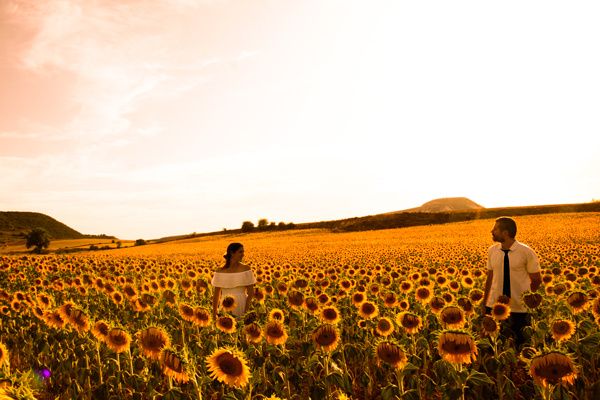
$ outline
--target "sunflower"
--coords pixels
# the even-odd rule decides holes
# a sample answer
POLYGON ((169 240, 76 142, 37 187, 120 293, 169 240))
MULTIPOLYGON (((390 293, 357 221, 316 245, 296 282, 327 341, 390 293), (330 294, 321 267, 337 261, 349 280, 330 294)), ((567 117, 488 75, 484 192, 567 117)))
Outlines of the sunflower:
POLYGON ((304 297, 303 293, 297 290, 293 290, 288 293, 287 298, 288 296, 288 302, 292 307, 292 308, 296 309, 302 306, 304 302, 304 297))
POLYGON ((53 302, 53 298, 49 295, 45 293, 38 293, 36 296, 37 301, 40 307, 44 309, 48 309, 52 307, 53 302))
POLYGON ((143 355, 151 359, 159 360, 163 349, 170 346, 171 341, 169 336, 162 328, 151 326, 137 333, 138 342, 142 351, 143 355))
POLYGON ((243 328, 243 332, 245 336, 247 342, 256 344, 261 342, 262 340, 263 334, 261 329, 259 325, 255 323, 252 323, 247 325, 243 328))
POLYGON ((510 305, 510 297, 505 295, 501 295, 497 298, 496 302, 499 303, 507 305, 510 305))
POLYGON ((72 325, 79 334, 86 332, 90 329, 89 319, 85 313, 78 309, 72 309, 67 322, 72 325))
POLYGON ((212 319, 210 314, 209 311, 204 308, 200 307, 195 307, 194 310, 194 323, 200 327, 206 327, 210 325, 211 323, 211 319, 212 319))
POLYGON ((404 299, 403 299, 398 302, 398 304, 399 308, 404 311, 407 311, 409 308, 410 310, 410 304, 408 300, 404 299))
POLYGON ((33 315, 37 318, 43 320, 45 312, 45 310, 38 306, 34 306, 32 310, 33 315))
POLYGON ((445 360, 452 363, 464 363, 468 364, 475 360, 478 352, 475 342, 469 334, 463 331, 455 330, 449 330, 441 333, 438 340, 438 351, 441 357, 445 360))
POLYGON ((463 287, 468 289, 473 288, 473 287, 475 284, 475 282, 471 276, 465 276, 461 278, 461 282, 460 282, 463 287))
POLYGON ((490 315, 485 315, 482 320, 482 334, 485 336, 494 336, 499 333, 499 329, 498 324, 495 319, 489 316, 490 315))
POLYGON ((579 291, 575 291, 568 296, 567 301, 573 312, 573 314, 577 314, 581 312, 586 310, 590 305, 590 303, 587 294, 579 291))
POLYGON ((327 306, 322 309, 319 315, 320 318, 323 322, 331 324, 337 324, 340 320, 341 318, 340 313, 336 306, 330 305, 332 306, 327 306))
POLYGON ((273 308, 269 313, 268 318, 269 321, 275 320, 283 322, 285 319, 285 317, 284 313, 281 309, 277 308, 273 308))
POLYGON ((383 362, 390 365, 396 369, 402 369, 407 363, 407 358, 406 354, 399 345, 391 341, 386 340, 378 343, 375 348, 375 352, 377 359, 378 366, 383 362))
POLYGON ((455 299, 455 297, 452 293, 448 292, 446 292, 442 294, 442 297, 447 305, 448 304, 454 303, 455 299))
POLYGON ((237 302, 235 298, 231 296, 224 296, 221 302, 222 309, 227 312, 229 312, 235 309, 237 305, 237 302))
POLYGON ((478 289, 475 288, 470 290, 468 296, 471 301, 475 304, 479 304, 483 299, 484 292, 479 289, 478 289))
POLYGON ((449 287, 451 291, 457 292, 460 290, 461 286, 459 282, 454 280, 453 280, 448 283, 448 289, 449 287))
POLYGON ((360 291, 356 291, 358 292, 354 292, 351 298, 352 299, 352 303, 355 307, 359 307, 366 299, 365 293, 360 291))
POLYGON ((71 301, 67 301, 56 310, 63 320, 67 321, 68 322, 71 311, 76 308, 76 304, 71 301))
POLYGON ((164 349, 160 352, 159 359, 164 374, 172 378, 176 381, 180 383, 187 383, 190 379, 190 377, 183 362, 181 357, 172 350, 168 349, 164 349))
POLYGON ((170 306, 174 306, 177 302, 177 298, 176 294, 172 291, 168 289, 164 291, 163 291, 161 295, 161 298, 165 300, 165 304, 170 306))
POLYGON ((389 318, 385 317, 381 317, 383 318, 380 318, 375 329, 376 329, 377 334, 384 337, 388 336, 394 332, 394 327, 392 322, 389 318))
POLYGON ((107 337, 110 330, 109 326, 106 322, 102 320, 98 320, 94 325, 91 330, 92 333, 94 337, 101 342, 105 342, 107 337))
POLYGON ((407 334, 414 334, 418 332, 423 326, 422 319, 418 315, 408 312, 403 312, 398 314, 396 318, 396 322, 404 329, 407 334))
POLYGON ((474 310, 473 304, 472 304, 471 300, 465 297, 462 297, 458 299, 457 303, 460 308, 464 311, 466 315, 470 315, 473 314, 474 310))
POLYGON ((398 303, 398 300, 395 293, 391 292, 386 292, 382 297, 385 306, 389 308, 395 307, 398 303))
POLYGON ((359 315, 364 319, 370 319, 375 318, 378 314, 378 309, 377 305, 370 301, 365 301, 359 305, 358 311, 359 315))
POLYGON ((536 356, 531 360, 529 373, 537 384, 544 386, 562 384, 574 384, 574 381, 577 376, 576 370, 573 362, 569 356, 557 351, 551 351, 545 354, 536 356))
POLYGON ((107 346, 117 353, 123 352, 129 349, 131 340, 129 333, 119 328, 112 328, 106 337, 106 341, 105 342, 107 346))
POLYGON ((332 302, 332 301, 327 293, 322 293, 317 296, 317 298, 318 302, 322 305, 327 305, 332 302))
POLYGON ((304 302, 304 307, 310 312, 314 314, 317 313, 319 309, 319 305, 317 301, 314 297, 307 297, 304 302))
POLYGON ((118 291, 114 291, 110 296, 114 304, 118 305, 122 304, 124 298, 122 294, 118 291))
POLYGON ((216 328, 225 333, 229 333, 230 334, 236 332, 236 323, 235 319, 230 316, 226 315, 218 318, 217 319, 216 324, 216 328))
POLYGON ((210 374, 211 378, 217 380, 230 386, 241 388, 248 384, 250 376, 250 372, 243 354, 237 350, 228 347, 215 350, 211 355, 206 357, 205 361, 210 374))
POLYGON ((569 340, 574 333, 576 329, 575 325, 572 321, 560 319, 553 322, 551 326, 551 330, 552 336, 556 341, 560 342, 569 340))
POLYGON ((268 343, 274 345, 285 344, 286 340, 287 342, 288 335, 283 324, 278 320, 270 320, 264 328, 264 335, 268 343))
POLYGON ((421 304, 425 304, 429 302, 433 296, 433 292, 430 288, 422 286, 422 287, 417 288, 415 292, 415 296, 416 300, 420 302, 421 304))
POLYGON ((123 287, 123 291, 127 297, 131 300, 137 296, 137 291, 133 285, 129 284, 128 284, 123 287))
POLYGON ((5 345, 1 342, 0 343, 0 366, 6 363, 8 363, 9 359, 9 354, 7 349, 5 345))
POLYGON ((500 303, 498 302, 493 305, 491 310, 491 314, 494 319, 498 321, 500 321, 508 319, 511 311, 509 306, 506 304, 500 303))
POLYGON ((182 303, 179 306, 179 312, 182 318, 186 321, 192 322, 195 320, 195 316, 193 307, 189 306, 188 304, 182 303))
POLYGON ((317 347, 326 352, 330 352, 334 350, 337 346, 340 339, 340 335, 337 329, 334 325, 328 324, 323 324, 314 331, 312 335, 312 339, 317 347))
POLYGON ((441 274, 436 276, 435 280, 439 287, 443 287, 447 286, 448 282, 448 280, 446 276, 441 274))
POLYGON ((519 353, 518 357, 521 361, 526 363, 530 363, 532 359, 538 355, 539 355, 538 350, 532 347, 523 347, 519 353))
POLYGON ((353 282, 347 279, 343 279, 340 283, 340 287, 343 291, 347 292, 351 290, 353 286, 353 282))
POLYGON ((66 322, 57 311, 53 311, 51 312, 46 312, 44 315, 44 319, 47 324, 52 327, 57 329, 61 329, 65 326, 66 322))
POLYGON ((460 307, 454 306, 446 306, 440 311, 439 318, 441 322, 446 328, 459 329, 465 325, 466 321, 464 313, 460 307))
POLYGON ((429 303, 430 308, 433 313, 435 314, 439 314, 446 304, 446 302, 442 297, 436 296, 432 297, 429 303))
POLYGON ((254 289, 254 300, 263 305, 266 297, 265 292, 262 288, 256 287, 254 289))
POLYGON ((409 293, 413 290, 413 286, 412 282, 408 281, 403 281, 400 285, 400 290, 405 294, 409 293))
POLYGON ((529 310, 533 310, 538 308, 540 305, 543 299, 541 295, 541 294, 529 291, 527 291, 523 293, 522 297, 522 301, 529 310))
POLYGON ((568 288, 567 287, 565 283, 558 283, 553 286, 550 286, 554 289, 552 291, 556 296, 560 296, 566 292, 568 288))

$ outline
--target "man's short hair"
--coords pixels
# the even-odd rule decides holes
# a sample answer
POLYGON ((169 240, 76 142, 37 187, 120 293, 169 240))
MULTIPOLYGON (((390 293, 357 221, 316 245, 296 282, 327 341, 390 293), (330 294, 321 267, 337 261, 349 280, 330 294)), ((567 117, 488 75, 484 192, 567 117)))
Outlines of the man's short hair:
POLYGON ((508 217, 500 217, 495 220, 498 224, 501 231, 507 231, 509 235, 511 238, 515 238, 517 231, 517 227, 516 223, 512 218, 508 217))

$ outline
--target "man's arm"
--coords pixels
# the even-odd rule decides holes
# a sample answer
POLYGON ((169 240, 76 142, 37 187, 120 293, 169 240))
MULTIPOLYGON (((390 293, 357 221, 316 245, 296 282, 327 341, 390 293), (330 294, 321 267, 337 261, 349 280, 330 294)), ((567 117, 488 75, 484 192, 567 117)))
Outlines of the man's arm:
POLYGON ((491 288, 493 277, 493 270, 488 270, 487 272, 487 276, 485 284, 484 294, 482 302, 482 307, 481 305, 482 310, 486 310, 485 309, 491 288))
POLYGON ((535 272, 537 273, 530 273, 529 275, 531 282, 530 287, 532 292, 535 292, 540 286, 542 282, 541 273, 539 272, 535 272))

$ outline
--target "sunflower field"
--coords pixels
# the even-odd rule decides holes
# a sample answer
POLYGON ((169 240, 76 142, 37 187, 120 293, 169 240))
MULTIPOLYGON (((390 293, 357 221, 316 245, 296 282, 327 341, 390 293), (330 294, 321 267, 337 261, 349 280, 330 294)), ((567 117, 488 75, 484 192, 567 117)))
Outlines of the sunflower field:
POLYGON ((331 233, 320 229, 194 238, 170 243, 73 255, 0 256, 0 399, 481 399, 600 399, 600 213, 582 213, 519 217, 517 239, 535 249, 543 271, 540 290, 523 295, 531 316, 527 345, 518 351, 504 321, 511 312, 501 297, 488 317, 481 310, 492 219, 450 224, 356 233, 331 233), (232 307, 232 298, 225 297, 216 320, 212 315, 212 274, 224 264, 222 256, 229 242, 243 242, 246 260, 257 278, 251 310, 237 319, 224 311, 232 307))

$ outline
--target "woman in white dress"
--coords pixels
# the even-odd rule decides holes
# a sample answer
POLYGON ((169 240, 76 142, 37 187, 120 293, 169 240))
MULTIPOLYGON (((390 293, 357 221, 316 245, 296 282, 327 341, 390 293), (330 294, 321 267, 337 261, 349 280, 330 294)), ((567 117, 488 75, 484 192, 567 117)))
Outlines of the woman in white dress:
POLYGON ((244 249, 242 243, 231 243, 227 248, 227 252, 224 256, 226 262, 222 269, 215 272, 211 282, 214 287, 213 298, 213 318, 216 318, 218 309, 222 306, 221 302, 227 295, 235 299, 235 306, 231 313, 237 317, 244 315, 249 308, 254 295, 254 286, 256 279, 251 269, 246 265, 241 263, 244 253, 244 249))

